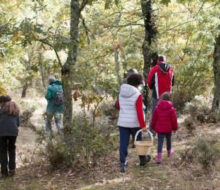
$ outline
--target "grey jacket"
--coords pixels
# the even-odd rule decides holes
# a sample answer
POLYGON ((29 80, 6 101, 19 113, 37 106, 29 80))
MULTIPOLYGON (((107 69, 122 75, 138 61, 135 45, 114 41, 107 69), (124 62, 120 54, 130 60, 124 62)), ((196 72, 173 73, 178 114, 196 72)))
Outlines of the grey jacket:
POLYGON ((8 115, 4 113, 3 114, 1 110, 0 111, 0 136, 17 136, 18 134, 18 128, 20 124, 19 117, 20 116, 14 116, 8 115))

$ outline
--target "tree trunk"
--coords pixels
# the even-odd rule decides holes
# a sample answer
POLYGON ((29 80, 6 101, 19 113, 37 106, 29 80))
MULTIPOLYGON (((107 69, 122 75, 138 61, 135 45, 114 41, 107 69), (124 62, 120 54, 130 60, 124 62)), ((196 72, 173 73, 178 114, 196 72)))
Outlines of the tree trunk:
POLYGON ((45 70, 43 66, 43 62, 42 53, 40 49, 39 50, 38 57, 38 61, 40 66, 40 70, 42 83, 44 89, 46 89, 46 81, 45 83, 46 79, 45 74, 45 70))
POLYGON ((67 129, 71 127, 72 121, 72 75, 74 75, 74 66, 76 62, 77 58, 78 44, 78 38, 80 11, 79 0, 71 0, 71 9, 70 28, 70 35, 71 43, 69 47, 68 57, 66 63, 63 65, 62 70, 62 79, 64 95, 64 115, 63 120, 64 128, 67 129))
MULTIPOLYGON (((213 58, 214 57, 213 65, 214 79, 214 97, 212 105, 212 110, 214 111, 218 111, 219 113, 220 109, 220 32, 219 30, 219 34, 216 38, 216 40, 214 52, 213 58)), ((220 31, 220 26, 219 29, 220 31)))
POLYGON ((121 83, 120 68, 120 56, 119 47, 118 45, 115 49, 114 53, 115 61, 115 69, 117 76, 118 84, 120 87, 121 83))
MULTIPOLYGON (((150 0, 141 0, 141 4, 142 12, 144 18, 145 36, 142 47, 142 51, 144 58, 144 65, 143 72, 145 80, 146 81, 148 74, 149 73, 152 61, 155 57, 156 56, 157 58, 157 53, 152 50, 153 49, 153 45, 155 45, 157 31, 155 23, 155 21, 152 8, 152 1, 150 0)), ((144 102, 146 106, 149 104, 148 101, 149 92, 148 91, 147 85, 146 83, 145 89, 144 102)))
POLYGON ((22 89, 22 93, 21 98, 25 98, 26 97, 26 93, 28 88, 28 82, 26 81, 22 89))

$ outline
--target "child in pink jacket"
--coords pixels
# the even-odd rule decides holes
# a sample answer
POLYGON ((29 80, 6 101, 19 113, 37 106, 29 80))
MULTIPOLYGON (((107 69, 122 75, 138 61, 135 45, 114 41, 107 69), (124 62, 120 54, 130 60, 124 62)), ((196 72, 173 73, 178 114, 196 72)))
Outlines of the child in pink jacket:
POLYGON ((171 141, 172 131, 176 131, 177 129, 177 119, 176 112, 173 106, 173 104, 170 100, 170 93, 166 92, 161 95, 161 96, 156 108, 155 109, 153 113, 151 126, 153 130, 157 133, 158 133, 158 137, 157 158, 157 163, 161 163, 162 161, 162 151, 164 138, 166 138, 167 144, 167 149, 168 157, 172 155, 173 153, 173 151, 171 145, 171 141))

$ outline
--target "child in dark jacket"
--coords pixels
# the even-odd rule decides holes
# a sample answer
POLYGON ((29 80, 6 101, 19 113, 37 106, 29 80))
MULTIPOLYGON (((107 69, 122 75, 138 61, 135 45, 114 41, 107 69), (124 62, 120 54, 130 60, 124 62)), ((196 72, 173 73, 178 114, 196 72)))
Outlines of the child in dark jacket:
POLYGON ((15 164, 16 156, 15 152, 16 146, 15 146, 17 135, 18 135, 19 119, 19 109, 15 102, 11 101, 11 98, 8 96, 0 96, 0 102, 1 106, 0 113, 0 157, 1 169, 2 177, 6 177, 9 175, 11 176, 15 174, 16 162, 15 164))
POLYGON ((174 153, 171 146, 171 141, 172 131, 176 131, 177 129, 177 119, 176 112, 171 101, 170 100, 170 93, 166 92, 164 93, 163 93, 158 103, 158 104, 153 113, 151 126, 153 130, 157 133, 158 133, 158 142, 157 153, 158 151, 157 158, 157 163, 161 163, 162 161, 162 151, 164 138, 166 138, 167 142, 167 149, 168 157, 169 157, 174 153))

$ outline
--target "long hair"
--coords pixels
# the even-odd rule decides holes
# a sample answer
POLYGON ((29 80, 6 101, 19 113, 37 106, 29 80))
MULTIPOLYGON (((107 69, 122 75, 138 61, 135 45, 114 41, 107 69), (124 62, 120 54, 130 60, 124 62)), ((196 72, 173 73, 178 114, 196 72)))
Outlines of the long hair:
POLYGON ((3 103, 2 108, 2 112, 8 115, 17 116, 18 116, 20 111, 18 106, 17 106, 15 102, 11 101, 6 101, 8 102, 3 103))

